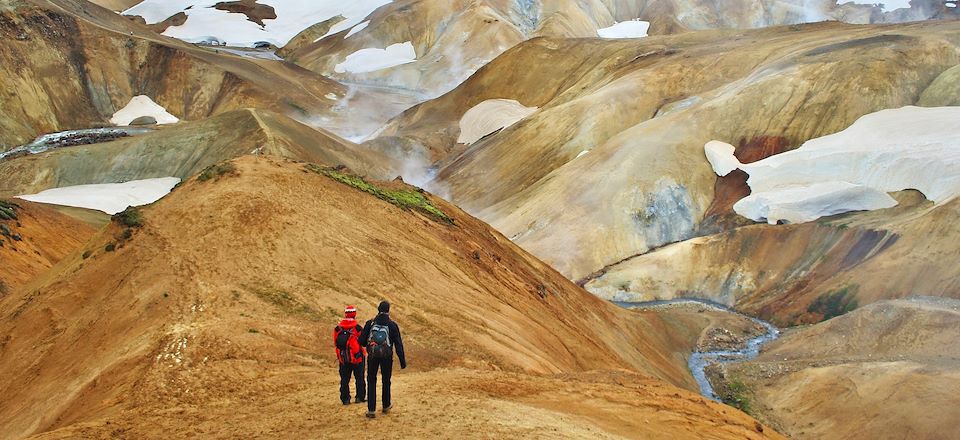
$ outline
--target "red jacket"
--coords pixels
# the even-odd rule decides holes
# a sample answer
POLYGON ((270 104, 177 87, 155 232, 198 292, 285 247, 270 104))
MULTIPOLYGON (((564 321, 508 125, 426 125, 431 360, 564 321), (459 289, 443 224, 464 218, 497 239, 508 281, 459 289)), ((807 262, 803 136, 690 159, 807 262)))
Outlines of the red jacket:
MULTIPOLYGON (((333 331, 332 337, 337 355, 338 359, 341 363, 350 363, 344 359, 340 350, 336 346, 337 336, 341 329, 351 331, 355 336, 355 338, 350 338, 348 346, 349 353, 355 357, 365 358, 366 354, 364 349, 359 343, 359 339, 362 330, 355 319, 343 319, 333 331)), ((352 362, 356 364, 360 362, 352 362)))

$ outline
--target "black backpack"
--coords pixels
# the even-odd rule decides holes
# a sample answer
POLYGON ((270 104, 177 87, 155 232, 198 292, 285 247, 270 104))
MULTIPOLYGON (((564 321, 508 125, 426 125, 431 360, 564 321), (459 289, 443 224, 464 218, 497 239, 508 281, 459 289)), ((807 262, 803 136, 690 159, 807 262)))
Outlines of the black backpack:
POLYGON ((357 364, 361 363, 363 359, 355 329, 345 329, 338 326, 336 329, 337 333, 336 335, 335 344, 337 351, 337 357, 341 364, 357 364))
POLYGON ((373 323, 368 336, 367 351, 369 357, 375 359, 388 359, 392 357, 393 353, 389 335, 389 324, 383 324, 373 323))

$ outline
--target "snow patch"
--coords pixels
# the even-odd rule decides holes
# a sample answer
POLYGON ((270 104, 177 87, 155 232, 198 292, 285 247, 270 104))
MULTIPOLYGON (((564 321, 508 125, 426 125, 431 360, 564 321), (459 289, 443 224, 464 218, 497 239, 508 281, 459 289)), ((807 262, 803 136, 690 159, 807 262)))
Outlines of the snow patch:
POLYGON ((459 123, 461 131, 457 143, 471 144, 484 137, 499 130, 510 126, 536 112, 539 107, 527 107, 515 100, 505 99, 489 99, 478 104, 464 113, 459 123))
MULTIPOLYGON (((883 10, 887 11, 891 11, 895 9, 906 8, 910 8, 910 0, 882 0, 884 1, 876 0, 852 0, 852 3, 856 4, 873 6, 874 5, 881 5, 883 10)), ((847 2, 837 2, 842 4, 847 2)))
POLYGON ((597 30, 599 37, 608 39, 625 38, 640 38, 648 36, 647 33, 649 29, 650 23, 646 21, 634 20, 617 23, 610 27, 602 28, 597 30))
POLYGON ((128 125, 134 120, 140 117, 147 116, 155 118, 158 124, 170 124, 179 122, 178 118, 167 112, 165 108, 157 104, 149 97, 145 95, 139 95, 132 98, 126 106, 114 113, 110 120, 114 124, 120 126, 128 125))
POLYGON ((370 23, 370 22, 371 21, 367 20, 355 26, 345 35, 344 39, 346 39, 359 32, 366 28, 370 23))
POLYGON ((705 146, 705 154, 715 173, 720 176, 726 176, 731 172, 739 168, 741 164, 734 155, 735 147, 727 143, 716 141, 709 141, 705 146))
POLYGON ((589 150, 584 150, 579 153, 578 154, 574 159, 579 158, 589 153, 591 151, 589 150))
POLYGON ((146 0, 123 12, 123 15, 138 15, 144 18, 148 24, 156 24, 182 11, 188 17, 183 25, 170 27, 162 34, 189 42, 196 43, 213 38, 232 46, 253 46, 255 42, 266 41, 281 47, 301 31, 313 25, 338 16, 345 18, 330 29, 322 38, 356 26, 379 7, 391 3, 391 0, 261 0, 257 3, 273 6, 277 19, 263 19, 264 27, 249 21, 246 15, 215 9, 218 0, 146 0))
POLYGON ((712 141, 705 146, 705 151, 715 170, 724 171, 725 167, 716 164, 734 164, 749 175, 751 194, 734 205, 734 210, 739 214, 757 221, 766 221, 772 224, 782 220, 795 223, 812 221, 818 218, 850 211, 879 209, 895 206, 896 202, 886 193, 911 189, 917 190, 936 203, 941 203, 960 195, 960 130, 956 127, 960 116, 960 107, 941 107, 925 108, 908 106, 865 115, 841 132, 807 141, 800 148, 748 164, 740 164, 732 154, 733 146, 722 148, 712 141))
POLYGON ((49 189, 33 195, 22 195, 17 197, 29 201, 98 210, 112 215, 122 211, 130 206, 140 206, 155 202, 170 192, 181 180, 176 177, 157 178, 131 181, 123 183, 94 184, 73 186, 49 189))
POLYGON ((411 41, 393 44, 384 49, 372 48, 361 49, 347 56, 344 62, 337 64, 334 69, 336 73, 362 73, 380 70, 416 61, 417 56, 411 41))

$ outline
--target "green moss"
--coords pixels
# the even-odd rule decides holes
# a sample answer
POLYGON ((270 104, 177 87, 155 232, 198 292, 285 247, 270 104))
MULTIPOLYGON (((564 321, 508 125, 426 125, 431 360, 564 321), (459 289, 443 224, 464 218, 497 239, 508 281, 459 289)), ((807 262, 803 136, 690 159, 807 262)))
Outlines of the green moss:
POLYGON ((19 205, 8 201, 0 200, 0 220, 17 220, 18 218, 16 211, 19 207, 19 205))
POLYGON ((281 311, 289 315, 302 315, 313 321, 319 321, 324 317, 321 313, 310 306, 300 301, 288 292, 281 290, 274 290, 262 288, 253 288, 247 287, 246 289, 264 301, 274 305, 281 311))
POLYGON ((112 220, 128 228, 139 227, 143 226, 143 218, 140 209, 132 206, 119 213, 112 215, 112 220))
POLYGON ((234 174, 236 171, 236 166, 230 162, 224 162, 209 166, 202 170, 197 177, 197 181, 203 182, 215 178, 219 179, 221 177, 227 174, 234 174))
POLYGON ((823 316, 823 320, 827 320, 844 314, 854 310, 858 307, 858 301, 856 298, 856 292, 858 289, 858 285, 849 285, 838 290, 826 293, 821 295, 808 306, 807 311, 811 313, 816 313, 823 316))
POLYGON ((741 380, 734 380, 727 385, 725 390, 721 396, 721 400, 726 404, 734 407, 748 414, 751 414, 751 405, 749 397, 749 388, 741 380))
POLYGON ((361 177, 345 173, 337 169, 318 166, 310 164, 307 169, 335 180, 349 186, 368 193, 403 209, 415 209, 430 215, 442 221, 453 224, 454 220, 437 207, 420 191, 408 189, 398 190, 385 189, 368 182, 361 177))
POLYGON ((299 113, 304 115, 308 115, 309 113, 306 108, 305 108, 297 103, 288 99, 285 99, 284 102, 285 104, 299 112, 299 113))

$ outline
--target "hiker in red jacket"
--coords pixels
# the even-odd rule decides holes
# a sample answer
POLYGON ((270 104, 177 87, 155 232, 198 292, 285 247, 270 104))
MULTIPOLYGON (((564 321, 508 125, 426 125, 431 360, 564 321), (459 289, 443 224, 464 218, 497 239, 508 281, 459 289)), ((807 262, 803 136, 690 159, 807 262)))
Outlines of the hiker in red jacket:
POLYGON ((350 404, 350 391, 349 387, 350 375, 354 376, 356 383, 356 396, 354 402, 359 403, 366 401, 366 389, 364 376, 365 352, 359 341, 362 329, 358 325, 356 319, 357 310, 354 306, 350 305, 345 308, 345 317, 333 331, 333 339, 339 363, 340 381, 340 399, 344 406, 350 404))

